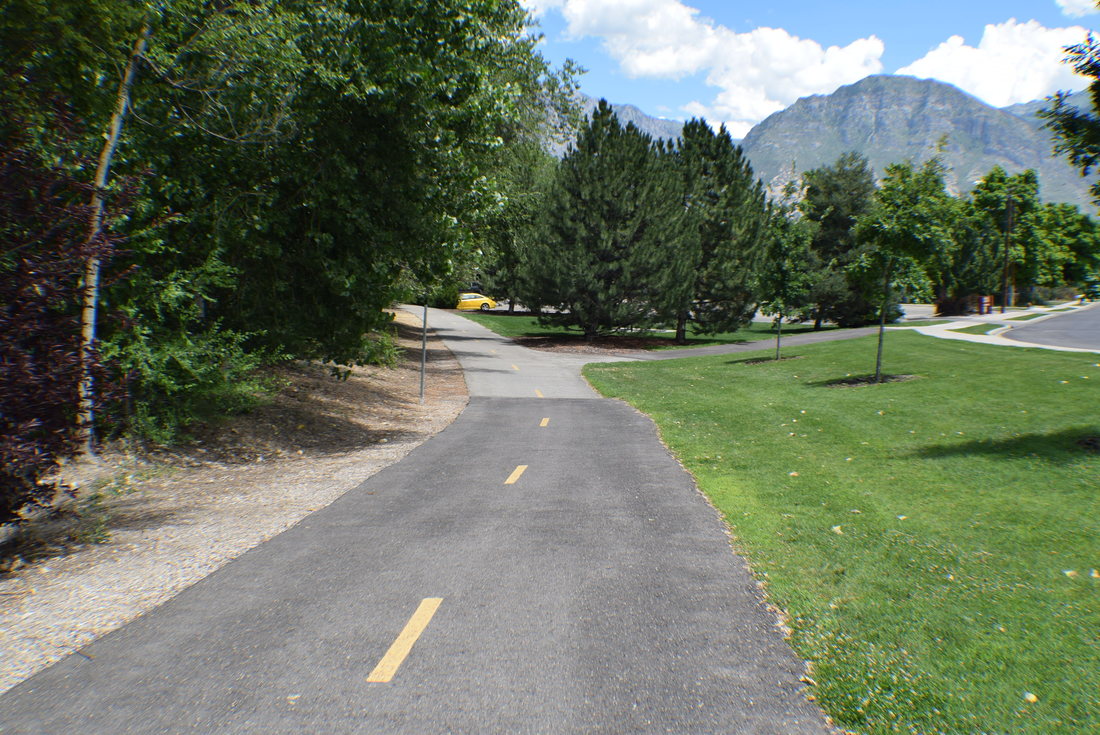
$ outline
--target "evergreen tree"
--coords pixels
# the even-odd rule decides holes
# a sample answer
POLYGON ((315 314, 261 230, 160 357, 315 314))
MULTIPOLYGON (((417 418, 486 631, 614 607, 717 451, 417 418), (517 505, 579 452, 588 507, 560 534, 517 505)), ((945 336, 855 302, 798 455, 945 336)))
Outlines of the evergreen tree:
POLYGON ((681 260, 692 262, 692 291, 677 312, 677 342, 686 340, 686 323, 690 312, 700 333, 712 333, 735 330, 749 321, 755 309, 755 271, 766 232, 768 216, 764 192, 740 146, 735 144, 723 125, 717 133, 703 119, 693 119, 684 125, 676 156, 685 184, 685 203, 692 232, 684 234, 679 243, 681 260))
POLYGON ((865 156, 854 151, 841 155, 834 164, 805 172, 802 177, 804 193, 798 208, 806 218, 818 226, 810 250, 815 273, 812 303, 805 316, 813 320, 816 328, 820 328, 824 321, 833 321, 843 326, 857 326, 871 322, 877 313, 874 303, 866 299, 864 285, 859 282, 859 271, 848 268, 862 256, 853 234, 853 228, 857 218, 869 211, 875 187, 873 173, 865 156))
POLYGON ((554 312, 542 315, 545 321, 579 328, 587 339, 626 328, 649 326, 671 314, 690 289, 690 262, 675 257, 678 248, 667 246, 685 231, 682 184, 666 153, 632 124, 622 127, 610 106, 602 99, 576 141, 562 160, 544 210, 542 234, 525 255, 525 268, 531 276, 522 300, 530 306, 553 306, 554 312))

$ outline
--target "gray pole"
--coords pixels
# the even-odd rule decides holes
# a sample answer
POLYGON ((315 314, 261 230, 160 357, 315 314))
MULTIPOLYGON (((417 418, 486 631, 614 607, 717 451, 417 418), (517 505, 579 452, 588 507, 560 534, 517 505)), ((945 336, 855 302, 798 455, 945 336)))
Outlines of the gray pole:
POLYGON ((422 349, 421 362, 420 383, 419 400, 422 405, 424 403, 425 391, 426 353, 427 329, 427 295, 425 292, 422 321, 422 349))

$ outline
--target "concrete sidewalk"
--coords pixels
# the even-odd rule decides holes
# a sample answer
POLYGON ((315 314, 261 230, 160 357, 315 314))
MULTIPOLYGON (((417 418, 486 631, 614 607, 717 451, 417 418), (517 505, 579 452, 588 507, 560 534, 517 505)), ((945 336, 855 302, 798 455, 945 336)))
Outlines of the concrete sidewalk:
MULTIPOLYGON (((957 317, 938 324, 925 326, 907 326, 904 321, 890 325, 890 329, 912 329, 922 334, 940 338, 1004 346, 1034 348, 1071 352, 1098 353, 1100 349, 1091 349, 1061 345, 1043 344, 1007 338, 1005 334, 1016 327, 1033 326, 1040 322, 1074 312, 1097 307, 1097 303, 1072 303, 1052 306, 1037 306, 1007 310, 1003 315, 998 311, 992 314, 957 317), (991 331, 986 334, 972 334, 956 330, 976 325, 988 325, 991 331), (1021 320, 1025 315, 1033 318, 1021 320)), ((918 304, 914 305, 902 305, 908 321, 917 321, 934 318, 934 306, 918 304)))

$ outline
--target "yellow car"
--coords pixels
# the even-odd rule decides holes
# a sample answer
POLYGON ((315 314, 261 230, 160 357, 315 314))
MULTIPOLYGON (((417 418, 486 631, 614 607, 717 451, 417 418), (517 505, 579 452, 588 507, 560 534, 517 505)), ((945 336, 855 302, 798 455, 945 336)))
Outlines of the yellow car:
POLYGON ((479 293, 467 292, 459 294, 459 299, 456 308, 460 310, 476 310, 487 311, 494 308, 498 305, 496 301, 479 293))

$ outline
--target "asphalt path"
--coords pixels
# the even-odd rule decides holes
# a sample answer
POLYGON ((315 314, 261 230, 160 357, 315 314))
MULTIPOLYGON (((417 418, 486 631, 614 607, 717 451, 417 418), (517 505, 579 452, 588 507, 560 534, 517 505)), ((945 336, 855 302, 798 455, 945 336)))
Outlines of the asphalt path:
POLYGON ((110 733, 740 733, 788 735, 832 733, 819 709, 805 698, 799 678, 803 667, 786 645, 743 562, 733 554, 720 518, 660 443, 651 421, 621 402, 598 398, 579 375, 579 365, 592 359, 527 350, 455 314, 433 311, 429 319, 463 364, 472 399, 455 423, 405 458, 290 529, 238 558, 168 602, 0 696, 0 734, 110 733))
POLYGON ((1094 350, 1100 350, 1100 303, 1092 306, 1070 312, 1057 313, 1032 322, 1024 322, 1001 334, 1002 338, 1034 344, 1094 350))

